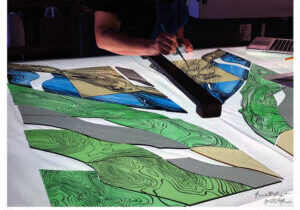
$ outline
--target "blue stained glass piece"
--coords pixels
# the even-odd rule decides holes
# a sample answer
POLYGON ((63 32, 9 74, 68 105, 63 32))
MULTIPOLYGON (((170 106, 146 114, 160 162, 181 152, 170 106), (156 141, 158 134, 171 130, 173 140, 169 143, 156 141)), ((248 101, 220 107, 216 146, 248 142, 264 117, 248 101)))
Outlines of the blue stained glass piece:
MULTIPOLYGON (((171 100, 165 97, 160 96, 143 92, 135 92, 131 93, 121 93, 115 94, 90 97, 84 98, 86 99, 104 102, 120 104, 140 108, 155 109, 162 110, 178 112, 186 112, 183 109, 171 100)), ((58 94, 81 98, 81 97, 78 91, 73 85, 68 78, 63 75, 53 74, 53 78, 43 82, 42 86, 44 91, 53 93, 58 94)), ((26 72, 9 69, 8 74, 9 82, 13 84, 21 85, 31 87, 30 82, 31 81, 39 78, 39 75, 33 72, 26 72)))
POLYGON ((8 75, 8 79, 9 83, 13 84, 20 85, 28 87, 32 87, 30 83, 30 82, 39 78, 39 76, 38 74, 34 72, 30 72, 20 71, 13 69, 8 69, 7 73, 8 75))
POLYGON ((217 63, 213 61, 212 63, 211 61, 211 64, 227 72, 244 80, 247 80, 248 76, 248 70, 238 66, 226 64, 223 64, 217 63))
POLYGON ((87 99, 95 100, 103 102, 114 103, 141 108, 155 109, 180 112, 185 112, 184 110, 175 103, 169 99, 164 97, 158 96, 153 94, 149 94, 144 92, 134 92, 132 93, 123 93, 108 95, 103 95, 99 96, 89 97, 87 99))
POLYGON ((139 100, 142 100, 150 106, 154 107, 158 109, 162 109, 170 111, 185 112, 183 109, 174 102, 171 100, 165 97, 163 97, 156 95, 143 92, 133 92, 135 93, 131 93, 139 98, 139 100))
POLYGON ((45 91, 48 92, 59 94, 76 97, 81 97, 78 91, 69 80, 69 79, 62 75, 54 74, 52 75, 55 76, 51 79, 44 82, 43 82, 42 86, 45 91))
POLYGON ((222 104, 229 98, 237 91, 238 91, 241 86, 243 85, 244 81, 245 80, 239 80, 235 81, 231 81, 214 83, 207 85, 209 84, 201 84, 201 86, 207 90, 212 96, 219 100, 222 104))
POLYGON ((221 57, 222 60, 227 62, 236 63, 244 66, 250 68, 251 62, 242 58, 237 56, 230 53, 226 53, 225 55, 221 57))
POLYGON ((133 106, 138 107, 144 107, 144 104, 142 103, 133 95, 125 93, 117 93, 119 94, 103 95, 96 96, 85 98, 88 99, 104 102, 113 103, 115 103, 120 104, 133 106))

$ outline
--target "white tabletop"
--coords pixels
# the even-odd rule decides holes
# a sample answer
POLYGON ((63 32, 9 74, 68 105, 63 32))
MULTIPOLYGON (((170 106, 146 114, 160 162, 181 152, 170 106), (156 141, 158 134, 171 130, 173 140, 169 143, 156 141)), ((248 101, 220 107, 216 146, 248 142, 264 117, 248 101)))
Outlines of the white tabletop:
MULTIPOLYGON (((286 156, 284 152, 274 145, 269 144, 266 140, 256 134, 246 123, 238 111, 242 97, 239 91, 226 101, 223 107, 222 115, 218 118, 204 119, 198 116, 195 111, 195 105, 177 88, 166 77, 149 67, 150 62, 138 56, 111 56, 107 57, 99 57, 75 59, 68 59, 50 60, 26 62, 28 64, 42 65, 55 67, 61 69, 68 69, 101 66, 119 66, 133 69, 144 77, 160 91, 188 112, 187 114, 148 110, 165 115, 170 118, 178 118, 194 124, 211 131, 224 137, 240 149, 272 170, 284 178, 283 182, 266 187, 210 201, 198 205, 205 206, 235 206, 257 201, 254 194, 258 191, 262 193, 275 192, 285 192, 293 190, 293 179, 291 171, 293 170, 293 161, 291 157, 286 156)), ((8 185, 9 205, 18 206, 50 206, 38 169, 40 168, 49 169, 72 170, 91 170, 83 164, 69 158, 64 157, 36 150, 31 150, 28 146, 23 130, 28 129, 39 128, 42 126, 34 125, 23 125, 21 117, 18 108, 13 103, 9 92, 8 97, 8 185)), ((224 50, 249 60, 257 64, 279 73, 293 72, 293 61, 287 61, 283 59, 290 56, 275 56, 250 54, 246 52, 245 47, 237 47, 233 48, 221 48, 224 50)), ((202 55, 213 51, 216 49, 201 49, 189 54, 185 53, 183 54, 186 59, 201 58, 202 55)), ((180 56, 166 56, 171 60, 180 60, 180 56)))

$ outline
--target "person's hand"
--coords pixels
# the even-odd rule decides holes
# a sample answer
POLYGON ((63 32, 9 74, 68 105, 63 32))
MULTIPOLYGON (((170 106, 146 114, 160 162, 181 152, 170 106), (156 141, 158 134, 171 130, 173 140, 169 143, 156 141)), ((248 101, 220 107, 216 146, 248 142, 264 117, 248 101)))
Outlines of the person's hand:
POLYGON ((154 54, 158 55, 159 54, 164 54, 166 55, 171 54, 176 52, 176 47, 178 47, 178 44, 176 36, 172 34, 166 33, 164 33, 162 34, 156 38, 152 46, 154 48, 155 52, 154 54))
POLYGON ((179 43, 184 45, 186 50, 188 53, 193 51, 193 47, 190 41, 186 38, 182 38, 178 39, 179 43))

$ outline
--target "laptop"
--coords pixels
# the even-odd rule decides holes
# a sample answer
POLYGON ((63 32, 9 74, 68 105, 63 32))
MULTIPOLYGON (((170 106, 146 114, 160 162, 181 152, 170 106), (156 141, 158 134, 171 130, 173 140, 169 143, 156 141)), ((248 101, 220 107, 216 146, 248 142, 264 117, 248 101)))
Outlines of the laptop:
POLYGON ((247 51, 254 51, 261 52, 274 53, 289 54, 293 54, 294 46, 293 40, 291 39, 272 38, 264 37, 256 37, 247 47, 247 51))

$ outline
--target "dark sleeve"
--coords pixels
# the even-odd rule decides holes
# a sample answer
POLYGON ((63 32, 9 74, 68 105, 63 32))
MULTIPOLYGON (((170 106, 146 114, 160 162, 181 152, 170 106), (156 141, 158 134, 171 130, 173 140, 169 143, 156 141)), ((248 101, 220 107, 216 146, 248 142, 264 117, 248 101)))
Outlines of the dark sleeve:
POLYGON ((125 0, 87 0, 86 3, 89 8, 94 10, 95 11, 103 11, 111 13, 118 15, 120 11, 119 12, 118 8, 122 8, 122 6, 120 5, 124 4, 125 0))

